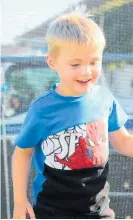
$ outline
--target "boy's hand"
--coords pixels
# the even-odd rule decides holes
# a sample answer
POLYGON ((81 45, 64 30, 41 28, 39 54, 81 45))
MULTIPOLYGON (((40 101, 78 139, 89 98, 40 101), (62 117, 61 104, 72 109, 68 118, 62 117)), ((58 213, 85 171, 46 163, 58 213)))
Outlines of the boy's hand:
POLYGON ((14 204, 14 208, 13 219, 26 219, 26 214, 27 214, 29 215, 31 219, 35 219, 35 216, 32 205, 30 203, 27 199, 25 202, 15 202, 14 204))

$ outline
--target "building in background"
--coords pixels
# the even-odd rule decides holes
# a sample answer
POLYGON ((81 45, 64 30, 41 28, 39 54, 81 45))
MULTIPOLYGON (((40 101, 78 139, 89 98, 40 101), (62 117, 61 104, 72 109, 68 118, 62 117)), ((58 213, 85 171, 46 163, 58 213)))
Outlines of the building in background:
MULTIPOLYGON (((133 3, 128 0, 107 0, 109 1, 101 0, 83 0, 76 7, 82 10, 94 15, 94 18, 104 30, 107 41, 107 46, 105 50, 103 62, 103 70, 109 86, 116 97, 117 97, 128 114, 133 114, 133 43, 132 39, 133 33, 133 27, 132 23, 133 19, 133 3)), ((33 96, 43 91, 44 87, 50 86, 56 78, 54 73, 50 73, 44 64, 43 60, 47 49, 45 39, 46 31, 50 22, 57 16, 54 16, 41 24, 22 35, 16 37, 15 45, 2 45, 2 56, 11 56, 7 58, 7 64, 3 60, 2 63, 3 73, 7 72, 6 84, 9 80, 8 91, 9 95, 15 92, 22 96, 21 98, 25 98, 24 103, 25 107, 29 105, 29 95, 33 100, 33 96), (32 55, 36 55, 33 60, 32 55), (17 58, 21 55, 20 59, 17 58)), ((111 201, 111 207, 116 211, 116 218, 125 218, 129 219, 133 218, 133 168, 133 160, 118 153, 111 150, 110 159, 110 174, 109 178, 111 187, 110 191, 111 201)), ((2 202, 2 218, 12 217, 13 207, 13 194, 11 176, 11 156, 14 150, 14 147, 8 139, 7 148, 2 144, 2 159, 1 164, 3 172, 1 180, 2 190, 1 194, 2 202), (7 197, 7 192, 9 192, 9 197, 7 197), (5 148, 8 151, 5 153, 5 148)), ((24 119, 24 118, 26 112, 9 118, 9 124, 7 125, 8 135, 15 135, 18 131, 24 119)), ((28 192, 29 199, 31 199, 31 182, 35 173, 32 171, 29 179, 28 192)), ((73 8, 69 8, 64 12, 68 12, 75 8, 74 4, 73 8)), ((130 125, 132 129, 133 124, 131 119, 130 125)))
MULTIPOLYGON (((133 103, 133 54, 133 44, 132 40, 133 32, 133 27, 132 23, 133 17, 133 4, 132 0, 123 1, 119 0, 115 1, 106 0, 96 0, 90 1, 86 0, 82 0, 72 6, 59 14, 63 14, 75 10, 83 11, 85 13, 92 16, 95 21, 99 24, 104 31, 107 42, 104 55, 106 61, 103 64, 103 71, 104 73, 110 88, 117 98, 121 100, 125 99, 124 104, 126 101, 128 106, 128 99, 133 103)), ((21 35, 16 37, 15 41, 15 45, 3 45, 1 49, 3 55, 13 56, 11 55, 19 56, 42 56, 46 55, 47 51, 47 47, 45 38, 47 29, 51 21, 55 19, 59 15, 57 14, 36 27, 25 33, 21 35)))

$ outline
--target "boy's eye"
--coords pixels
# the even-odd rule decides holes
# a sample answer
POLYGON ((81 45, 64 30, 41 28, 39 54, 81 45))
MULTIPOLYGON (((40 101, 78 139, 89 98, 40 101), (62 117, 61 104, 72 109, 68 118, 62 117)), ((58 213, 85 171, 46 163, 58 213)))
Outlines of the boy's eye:
POLYGON ((91 65, 93 65, 91 66, 99 64, 101 62, 99 61, 94 61, 89 64, 91 65))
POLYGON ((72 67, 76 67, 80 65, 81 64, 71 64, 72 67))
POLYGON ((94 65, 96 64, 96 62, 92 62, 89 64, 94 65))

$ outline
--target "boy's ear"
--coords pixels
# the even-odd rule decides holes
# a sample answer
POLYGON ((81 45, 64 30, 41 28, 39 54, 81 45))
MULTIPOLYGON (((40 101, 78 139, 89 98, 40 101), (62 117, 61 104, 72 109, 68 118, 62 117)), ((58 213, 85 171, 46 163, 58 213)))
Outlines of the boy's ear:
POLYGON ((49 55, 46 56, 46 61, 48 65, 51 69, 55 70, 55 62, 53 58, 49 55))

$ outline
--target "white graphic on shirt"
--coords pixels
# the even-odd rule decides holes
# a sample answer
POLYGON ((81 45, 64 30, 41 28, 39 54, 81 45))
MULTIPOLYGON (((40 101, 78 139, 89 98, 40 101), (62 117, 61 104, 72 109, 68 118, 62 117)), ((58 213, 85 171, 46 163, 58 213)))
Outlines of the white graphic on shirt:
POLYGON ((108 146, 107 137, 107 127, 104 119, 99 121, 90 123, 91 124, 84 124, 70 128, 69 129, 50 136, 43 142, 42 146, 42 150, 45 156, 46 156, 45 163, 49 166, 58 169, 76 169, 87 168, 91 167, 95 165, 100 165, 100 163, 104 163, 107 158, 108 153, 107 150, 107 144, 108 146), (102 160, 100 159, 102 156, 102 160), (103 154, 104 151, 104 156, 103 154))

